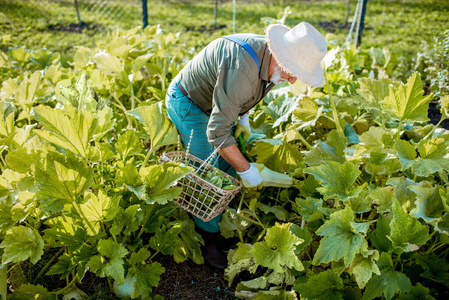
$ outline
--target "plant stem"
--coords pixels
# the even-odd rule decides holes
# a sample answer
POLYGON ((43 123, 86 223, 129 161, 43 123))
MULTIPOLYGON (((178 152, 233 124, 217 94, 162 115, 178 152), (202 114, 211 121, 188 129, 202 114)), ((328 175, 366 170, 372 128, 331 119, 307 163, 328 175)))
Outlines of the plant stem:
POLYGON ((244 243, 243 235, 241 231, 237 230, 240 242, 243 243, 244 243))
POLYGON ((295 131, 298 133, 298 137, 302 143, 306 146, 308 150, 312 150, 313 148, 305 139, 299 132, 300 131, 295 131))
POLYGON ((254 242, 255 244, 255 242, 259 242, 265 234, 266 232, 266 228, 264 227, 262 231, 254 242))
POLYGON ((400 138, 401 127, 402 119, 400 119, 398 125, 397 137, 396 137, 398 141, 400 138))
POLYGON ((132 81, 130 82, 131 92, 131 110, 134 110, 135 106, 135 99, 133 85, 132 81))
POLYGON ((0 164, 0 170, 3 174, 4 169, 3 166, 7 166, 6 163, 6 162, 3 157, 3 155, 0 155, 0 157, 2 164, 0 164))
POLYGON ((396 270, 397 264, 399 263, 400 259, 400 257, 402 253, 400 253, 396 259, 396 261, 395 261, 393 269, 396 270))
POLYGON ((114 95, 113 97, 115 101, 112 104, 123 111, 123 113, 127 120, 128 124, 128 128, 132 128, 132 121, 128 115, 127 112, 128 111, 121 101, 114 95))
POLYGON ((39 277, 46 271, 53 261, 64 249, 65 248, 60 248, 60 250, 54 255, 51 258, 44 266, 40 271, 37 276, 33 279, 33 282, 36 282, 39 277))
POLYGON ((161 251, 158 250, 152 255, 151 256, 151 257, 147 260, 152 261, 152 259, 161 251))
POLYGON ((51 294, 57 295, 59 294, 63 294, 68 290, 72 288, 72 287, 76 282, 77 276, 73 276, 73 279, 69 282, 67 286, 63 288, 58 291, 54 292, 51 292, 51 294))
POLYGON ((425 255, 427 255, 431 253, 432 252, 434 252, 441 247, 445 245, 444 243, 438 243, 440 244, 435 244, 430 247, 425 253, 425 255))
MULTIPOLYGON (((256 225, 260 226, 264 228, 263 224, 257 221, 243 215, 238 212, 239 217, 240 217, 244 220, 256 225)), ((243 211, 240 212, 243 213, 243 211)))
POLYGON ((338 112, 336 108, 335 103, 332 97, 332 93, 331 88, 326 76, 324 76, 326 84, 327 84, 329 99, 331 105, 333 116, 333 120, 339 133, 343 136, 344 136, 344 132, 340 125, 338 114, 338 112))
POLYGON ((244 196, 246 192, 247 191, 243 191, 242 194, 241 198, 240 199, 239 205, 237 211, 237 212, 241 211, 241 209, 243 202, 244 196))
POLYGON ((440 258, 441 258, 441 257, 446 255, 447 253, 448 251, 449 253, 449 247, 447 248, 437 256, 440 258))
POLYGON ((145 158, 143 164, 142 162, 142 167, 145 167, 149 160, 149 159, 153 153, 154 152, 154 148, 152 146, 148 152, 145 158))
POLYGON ((441 124, 446 118, 443 115, 440 120, 432 129, 423 139, 424 140, 425 140, 432 136, 434 132, 441 124))

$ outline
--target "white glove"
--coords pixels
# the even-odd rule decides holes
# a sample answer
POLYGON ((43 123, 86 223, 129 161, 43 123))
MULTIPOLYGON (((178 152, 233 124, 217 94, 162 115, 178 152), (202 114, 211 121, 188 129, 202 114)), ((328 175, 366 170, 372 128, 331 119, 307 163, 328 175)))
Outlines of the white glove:
POLYGON ((237 174, 241 177, 242 181, 242 184, 247 188, 251 188, 259 186, 263 181, 262 177, 260 176, 259 171, 256 167, 251 164, 250 163, 250 168, 247 170, 243 172, 237 172, 237 174))
POLYGON ((248 113, 238 117, 236 130, 235 131, 234 137, 237 138, 238 138, 241 133, 243 141, 246 141, 250 135, 251 133, 250 125, 249 120, 249 115, 248 113))

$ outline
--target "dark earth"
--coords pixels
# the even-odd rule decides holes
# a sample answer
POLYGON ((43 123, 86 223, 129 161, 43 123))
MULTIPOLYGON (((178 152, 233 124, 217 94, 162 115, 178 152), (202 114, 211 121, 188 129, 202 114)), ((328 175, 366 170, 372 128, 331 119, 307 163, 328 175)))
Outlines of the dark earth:
POLYGON ((174 299, 178 300, 221 299, 219 300, 235 299, 233 290, 228 287, 227 283, 223 278, 223 272, 215 271, 204 265, 198 265, 191 261, 187 261, 179 264, 175 262, 171 256, 166 256, 159 261, 165 268, 165 272, 161 276, 159 286, 153 291, 168 300, 174 299))

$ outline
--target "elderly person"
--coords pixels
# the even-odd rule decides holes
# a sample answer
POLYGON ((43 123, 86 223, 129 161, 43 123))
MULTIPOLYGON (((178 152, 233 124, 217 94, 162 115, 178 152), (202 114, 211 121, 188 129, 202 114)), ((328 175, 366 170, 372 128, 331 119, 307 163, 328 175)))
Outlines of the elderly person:
MULTIPOLYGON (((267 28, 266 35, 246 34, 237 34, 220 38, 213 41, 195 56, 172 81, 166 96, 166 105, 169 116, 177 128, 184 145, 188 145, 192 128, 193 135, 190 145, 190 153, 204 160, 217 148, 219 153, 218 168, 232 175, 239 174, 245 187, 254 187, 264 183, 263 174, 240 153, 233 132, 233 127, 237 124, 236 133, 249 135, 250 128, 248 111, 254 106, 267 94, 274 85, 286 82, 294 83, 298 79, 311 86, 321 86, 325 80, 320 64, 327 51, 327 46, 325 40, 318 30, 304 21, 291 29, 283 25, 273 24, 267 28)), ((218 223, 221 219, 221 215, 208 222, 204 222, 194 217, 197 226, 205 241, 204 257, 209 266, 218 269, 224 269, 227 265, 226 258, 217 245, 219 233, 218 223)))

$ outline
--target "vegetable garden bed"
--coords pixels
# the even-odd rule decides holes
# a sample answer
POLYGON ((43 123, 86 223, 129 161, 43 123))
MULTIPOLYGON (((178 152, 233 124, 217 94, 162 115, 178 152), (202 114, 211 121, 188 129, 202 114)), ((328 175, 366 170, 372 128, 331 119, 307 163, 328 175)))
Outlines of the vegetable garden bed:
POLYGON ((448 299, 449 208, 448 203, 449 137, 444 120, 448 118, 449 100, 442 90, 437 97, 423 89, 425 75, 401 69, 401 61, 386 49, 372 48, 337 47, 331 43, 326 63, 327 86, 300 94, 305 89, 300 84, 278 88, 254 108, 251 119, 253 134, 245 144, 248 159, 265 165, 275 171, 288 173, 297 180, 291 188, 265 188, 261 190, 243 190, 227 208, 220 224, 221 234, 229 241, 228 264, 223 277, 205 271, 200 249, 203 242, 190 217, 171 202, 182 192, 173 184, 193 170, 174 162, 158 163, 160 156, 178 148, 177 132, 165 114, 163 102, 167 86, 191 55, 179 36, 153 27, 116 33, 93 48, 78 46, 70 66, 62 65, 58 53, 15 47, 4 36, 1 55, 0 174, 0 252, 2 263, 0 282, 0 294, 9 289, 8 299, 25 299, 38 294, 40 300, 87 294, 86 298, 114 299, 119 295, 139 299, 169 297, 169 284, 178 284, 176 292, 188 291, 186 275, 178 281, 176 266, 196 276, 192 285, 201 282, 200 275, 222 288, 222 294, 199 285, 196 298, 202 289, 208 297, 268 298, 273 299, 303 297, 311 299, 405 299, 421 297, 448 299))

